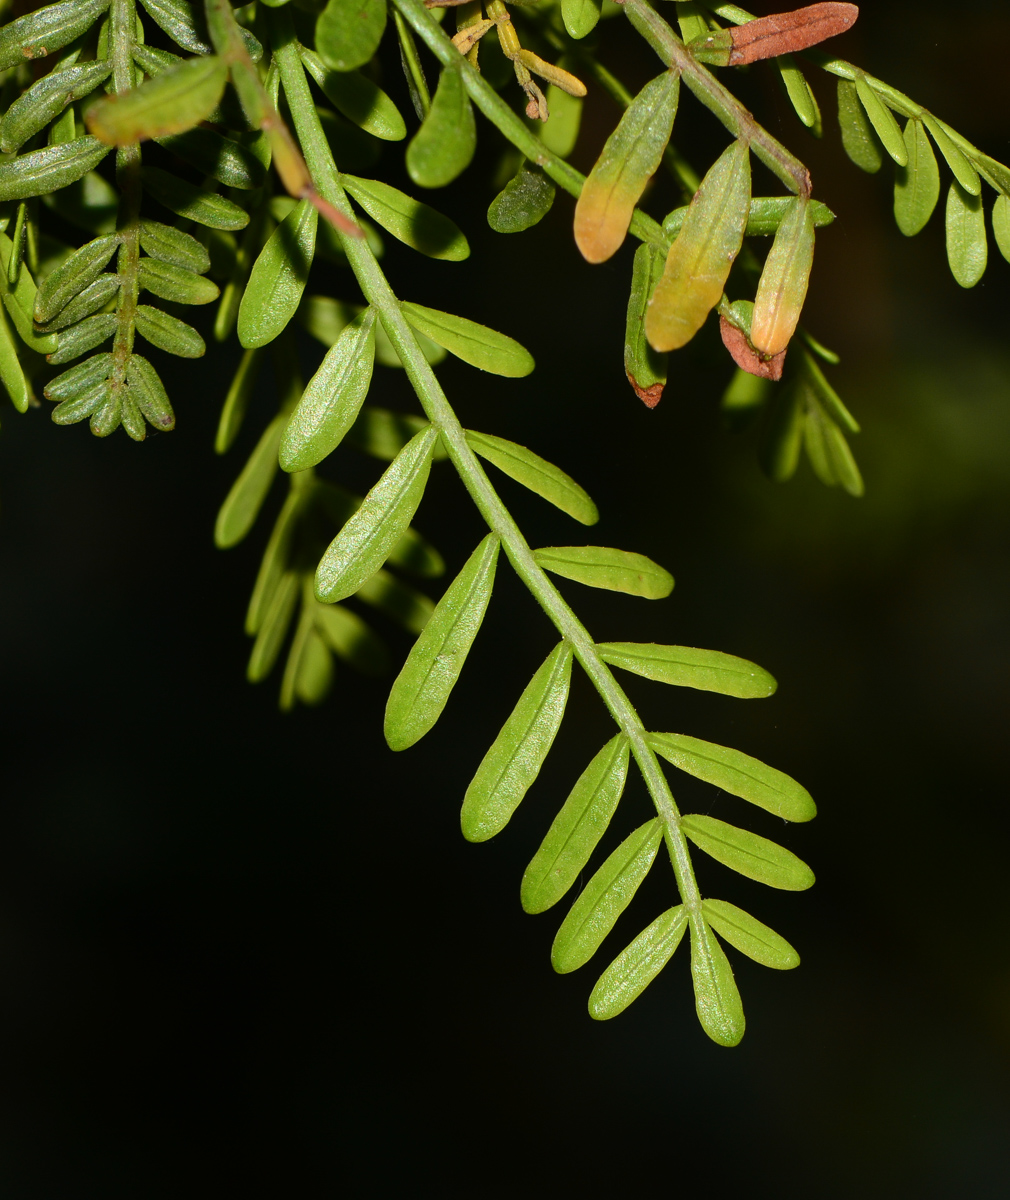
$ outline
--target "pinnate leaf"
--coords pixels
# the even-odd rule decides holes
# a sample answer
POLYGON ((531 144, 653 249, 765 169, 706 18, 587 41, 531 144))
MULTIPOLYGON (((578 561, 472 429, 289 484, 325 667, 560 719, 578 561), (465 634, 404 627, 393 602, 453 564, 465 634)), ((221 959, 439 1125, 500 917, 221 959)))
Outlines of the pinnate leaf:
POLYGON ((809 889, 815 881, 813 873, 796 855, 768 839, 705 814, 690 814, 682 817, 680 827, 693 842, 717 861, 747 877, 779 889, 797 891, 809 889))
POLYGON ((500 543, 495 534, 487 534, 436 606, 434 612, 410 652, 404 666, 393 685, 386 705, 384 728, 386 740, 391 749, 398 751, 412 746, 435 725, 458 678, 484 617, 492 592, 500 543))
POLYGON ((141 220, 140 225, 140 244, 145 253, 152 257, 199 274, 207 272, 210 268, 210 258, 206 247, 190 234, 153 220, 141 220))
POLYGON ((663 837, 663 821, 657 817, 639 827, 618 846, 596 872, 574 903, 557 933, 552 948, 552 965, 557 973, 569 973, 588 962, 632 899, 653 864, 663 837))
POLYGON ((505 439, 473 431, 466 431, 467 442, 475 453, 495 465, 504 473, 585 525, 595 524, 599 518, 598 510, 588 494, 563 471, 526 448, 505 439))
POLYGON ((589 586, 627 593, 649 599, 662 599, 669 595, 674 585, 673 577, 667 571, 645 556, 612 548, 592 546, 544 547, 533 552, 535 560, 543 569, 589 586))
POLYGON ((687 912, 682 904, 668 910, 654 921, 610 964, 600 977, 589 998, 589 1012, 594 1019, 605 1020, 619 1015, 640 995, 666 965, 679 945, 688 926, 687 912))
POLYGON ((716 936, 703 920, 692 920, 690 925, 691 935, 691 965, 697 1012, 701 1024, 707 1035, 718 1044, 730 1047, 739 1044, 745 1032, 745 1021, 742 1004, 731 966, 716 936))
POLYGON ((705 919, 718 934, 732 946, 761 964, 776 969, 791 969, 799 965, 799 955, 785 939, 738 907, 725 901, 706 899, 703 903, 703 914, 705 919))
POLYGON ((322 602, 339 601, 357 592, 363 583, 379 569, 408 527, 424 493, 438 431, 431 425, 409 441, 326 550, 316 572, 316 596, 322 602))
POLYGON ((609 664, 656 681, 743 698, 762 698, 772 695, 778 686, 773 677, 754 663, 726 653, 679 646, 617 642, 597 644, 597 649, 602 659, 609 664))
POLYGON ((413 328, 464 361, 482 370, 507 377, 518 378, 529 374, 534 368, 534 360, 527 350, 513 339, 468 319, 429 308, 410 302, 403 302, 401 306, 404 316, 413 328))
POLYGON ((460 69, 447 67, 442 70, 429 113, 407 148, 406 163, 411 179, 420 186, 428 188, 442 187, 452 182, 471 162, 476 148, 476 125, 470 100, 465 89, 460 69))
MULTIPOLYGON (((424 418, 408 413, 398 413, 367 404, 362 409, 347 436, 348 443, 361 452, 386 462, 392 461, 407 442, 428 424, 424 418)), ((436 444, 432 461, 437 461, 446 457, 445 451, 441 441, 436 444)))
POLYGON ((659 754, 680 769, 721 789, 748 801, 788 821, 808 821, 816 815, 816 808, 808 791, 790 777, 739 751, 684 735, 663 733, 650 733, 647 738, 649 745, 659 754))
POLYGON ((481 763, 465 795, 461 816, 462 833, 468 841, 477 842, 488 840, 504 828, 537 776, 560 726, 567 700, 571 675, 572 651, 568 642, 561 642, 539 668, 481 763))
POLYGON ((469 257, 470 249, 466 238, 455 223, 433 208, 380 181, 359 178, 352 175, 341 175, 342 182, 348 192, 374 221, 403 243, 429 257, 450 261, 461 261, 469 257))
POLYGON ((591 263, 600 263, 610 258, 624 241, 635 207, 648 181, 658 168, 671 133, 679 96, 679 73, 667 71, 646 85, 625 111, 584 184, 575 211, 575 240, 584 257, 591 263))
POLYGON ((26 412, 30 404, 31 390, 17 355, 14 341, 7 322, 0 309, 0 380, 15 408, 22 413, 26 412))
POLYGON ((212 281, 191 271, 157 259, 141 258, 138 273, 140 287, 163 299, 173 302, 192 305, 208 304, 219 297, 219 287, 212 281))
POLYGON ((107 144, 121 146, 146 139, 181 133, 206 119, 219 103, 227 80, 227 65, 217 56, 201 56, 166 69, 133 90, 108 96, 88 108, 86 120, 89 131, 107 144))
POLYGON ((627 736, 619 733, 600 750, 579 778, 524 874, 521 887, 521 902, 525 911, 532 914, 546 911, 568 891, 588 862, 596 846, 605 832, 621 798, 626 780, 630 754, 627 736))

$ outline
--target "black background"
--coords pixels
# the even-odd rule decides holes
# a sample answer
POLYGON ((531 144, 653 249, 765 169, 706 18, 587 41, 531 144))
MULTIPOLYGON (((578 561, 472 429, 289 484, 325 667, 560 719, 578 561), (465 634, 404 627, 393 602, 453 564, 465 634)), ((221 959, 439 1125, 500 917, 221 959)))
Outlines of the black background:
MULTIPOLYGON (((815 867, 818 885, 804 896, 768 891, 697 855, 703 890, 744 905, 799 947, 802 967, 780 975, 733 956, 749 1022, 739 1049, 716 1048, 696 1024, 684 947, 645 995, 613 1023, 594 1024, 584 1006, 599 969, 673 897, 662 859, 596 961, 567 978, 553 975, 548 951, 561 914, 523 916, 518 879, 564 795, 611 727, 579 673, 554 754, 506 832, 484 846, 463 843, 457 813, 468 779, 526 681, 553 644, 552 630, 503 561, 488 621, 441 723, 418 747, 394 757, 381 740, 385 682, 342 674, 324 706, 278 714, 278 675, 255 689, 244 682, 243 612, 282 483, 247 543, 225 554, 212 548, 213 515, 276 403, 265 377, 238 445, 222 460, 211 450, 219 406, 238 355, 235 343, 195 364, 159 359, 178 414, 178 430, 140 445, 50 425, 47 405, 22 417, 5 407, 0 448, 2 755, 0 759, 0 1189, 6 1197, 160 1197, 268 1187, 285 1195, 411 1193, 432 1186, 491 1196, 675 1190, 680 1196, 985 1198, 1005 1195, 1010 1033, 1006 761, 1010 357, 1006 344, 1009 269, 992 246, 984 281, 964 293, 945 266, 941 208, 920 237, 906 242, 892 224, 890 167, 864 177, 840 151, 831 78, 809 71, 826 117, 823 144, 808 137, 761 66, 740 81, 741 96, 807 163, 838 221, 820 235, 807 324, 844 357, 830 376, 864 427, 853 443, 868 484, 863 501, 819 486, 804 463, 790 485, 769 484, 756 467, 755 438, 722 429, 717 404, 731 368, 711 329, 673 360, 665 399, 648 413, 624 383, 620 351, 632 246, 601 267, 584 265, 571 241, 568 197, 533 231, 508 238, 482 224, 501 145, 479 117, 484 146, 466 176, 432 201, 463 224, 474 253, 464 265, 424 261, 386 237, 385 267, 399 295, 485 321, 527 344, 539 366, 525 383, 491 378, 450 360, 438 372, 464 423, 524 442, 571 471, 599 502, 603 520, 590 534, 504 479, 500 489, 534 544, 594 541, 649 553, 677 576, 673 597, 654 603, 561 585, 595 637, 711 646, 757 660, 781 682, 773 699, 751 703, 628 681, 647 723, 739 747, 797 776, 816 795, 819 819, 792 828, 709 787, 674 778, 677 800, 781 840, 815 867)), ((1005 5, 892 4, 867 8, 836 50, 905 90, 997 158, 1008 160, 1005 5)), ((462 487, 438 466, 416 523, 456 570, 483 532, 462 487)), ((684 95, 676 143, 703 170, 726 142, 711 117, 684 95)), ((607 61, 635 87, 658 66, 620 18, 606 26, 607 61)), ((587 170, 618 114, 593 88, 574 162, 587 170)), ((415 406, 403 376, 377 367, 372 399, 393 408, 415 406)), ((649 814, 643 786, 633 778, 610 836, 614 840, 649 814)), ((377 464, 340 450, 332 475, 360 489, 376 478, 377 464)), ((357 299, 350 275, 320 270, 309 289, 357 299)), ((645 204, 658 217, 678 200, 660 180, 645 204)), ((405 86, 390 59, 386 86, 408 114, 405 86)), ((388 145, 383 166, 403 181, 402 146, 388 145)), ((322 352, 305 338, 303 370, 313 370, 322 352)), ((399 657, 410 640, 383 625, 399 657)), ((756 172, 755 191, 780 190, 756 172)))

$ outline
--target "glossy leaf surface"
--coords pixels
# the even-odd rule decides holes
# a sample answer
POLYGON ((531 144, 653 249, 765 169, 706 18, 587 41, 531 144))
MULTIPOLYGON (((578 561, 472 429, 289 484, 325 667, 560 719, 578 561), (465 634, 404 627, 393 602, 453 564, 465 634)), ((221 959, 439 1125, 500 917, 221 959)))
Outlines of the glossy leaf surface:
POLYGON ((806 864, 790 851, 767 839, 718 819, 704 814, 689 814, 682 817, 680 827, 693 842, 717 861, 747 877, 779 889, 797 891, 809 889, 815 881, 813 873, 806 864))
POLYGON ((606 830, 620 800, 626 781, 630 755, 628 738, 619 733, 600 750, 579 778, 524 874, 521 887, 521 902, 525 911, 532 914, 545 911, 556 903, 574 884, 606 830))
POLYGON ((706 899, 703 903, 703 914, 706 920, 722 938, 741 952, 763 965, 776 969, 791 969, 799 965, 800 959, 793 947, 778 934, 743 910, 725 901, 706 899))
POLYGON ((273 232, 254 263, 239 309, 237 327, 239 341, 244 348, 253 348, 267 344, 280 334, 294 315, 301 300, 314 253, 318 213, 308 200, 302 200, 273 232))
POLYGON ((592 957, 619 917, 631 901, 654 861, 663 837, 663 822, 657 817, 639 827, 614 850, 589 881, 572 906, 554 940, 551 956, 553 968, 559 973, 568 973, 582 966, 592 957))
POLYGON ((188 270, 157 259, 141 258, 138 270, 138 276, 140 287, 163 299, 182 304, 193 305, 207 304, 218 298, 220 293, 217 285, 205 277, 188 270))
POLYGON ((141 220, 139 228, 141 249, 150 256, 199 274, 207 272, 210 268, 210 258, 206 247, 190 234, 153 220, 141 220))
POLYGON ((488 840, 504 828, 536 778, 559 729, 568 697, 572 660, 571 647, 563 641, 552 652, 536 673, 481 763, 466 792, 461 815, 462 832, 467 841, 478 842, 488 840))
POLYGON ((597 650, 605 662, 656 681, 743 698, 762 698, 772 695, 778 686, 773 677, 754 663, 725 653, 687 647, 625 642, 597 644, 597 650))
POLYGON ((118 235, 105 235, 86 244, 72 254, 50 274, 36 294, 34 306, 34 319, 43 325, 54 318, 69 302, 72 298, 92 283, 103 271, 119 244, 118 235))
POLYGON ((545 570, 589 586, 627 593, 649 599, 662 599, 669 595, 674 585, 673 577, 664 569, 643 555, 605 547, 589 546, 571 546, 567 547, 547 547, 534 551, 535 560, 545 570))
POLYGON ((464 86, 460 69, 443 68, 430 110, 407 149, 406 162, 409 175, 416 185, 428 188, 442 187, 452 182, 471 163, 476 147, 476 125, 472 107, 464 86))
POLYGON ((527 350, 513 339, 468 319, 409 302, 403 302, 400 309, 412 327, 470 365, 491 373, 513 378, 524 377, 534 369, 534 360, 527 350))
POLYGON ((385 711, 384 732, 387 743, 395 752, 412 746, 435 725, 457 680, 483 620, 492 592, 500 543, 496 535, 488 534, 478 546, 436 606, 434 612, 413 647, 390 692, 385 711))
POLYGON ((600 263, 611 257, 624 241, 634 209, 648 182, 657 169, 671 134, 679 97, 679 75, 670 70, 645 85, 625 111, 584 184, 575 211, 575 240, 583 256, 591 263, 600 263))
POLYGON ((679 945, 688 927, 687 912, 682 904, 668 910, 649 925, 608 967, 600 977, 589 998, 589 1012, 594 1019, 605 1020, 619 1015, 640 995, 666 965, 679 945))
POLYGON ((423 495, 430 468, 433 448, 438 436, 437 430, 430 426, 414 436, 399 454, 326 550, 316 572, 316 596, 322 602, 339 601, 357 592, 362 584, 380 568, 409 525, 423 495))
POLYGON ((721 789, 748 801, 788 821, 808 821, 816 815, 816 808, 809 792, 789 776, 739 751, 680 734, 650 733, 647 737, 648 744, 659 754, 680 769, 721 789))
POLYGON ((455 223, 433 208, 380 181, 359 178, 352 175, 342 175, 342 182, 349 194, 375 222, 405 244, 429 257, 450 261, 461 261, 469 257, 470 249, 466 238, 455 223))
POLYGON ((595 524, 600 519, 596 506, 587 493, 564 472, 525 447, 495 436, 468 430, 466 434, 467 441, 474 452, 494 465, 504 473, 585 525, 595 524))

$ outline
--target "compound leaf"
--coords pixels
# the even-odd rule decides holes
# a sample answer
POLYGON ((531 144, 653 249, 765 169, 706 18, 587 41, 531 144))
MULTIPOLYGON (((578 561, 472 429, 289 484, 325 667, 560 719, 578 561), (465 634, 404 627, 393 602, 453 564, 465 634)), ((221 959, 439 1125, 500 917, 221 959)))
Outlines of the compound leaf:
POLYGON ((34 307, 34 319, 43 325, 54 318, 73 298, 96 280, 110 260, 119 243, 119 237, 113 233, 93 240, 76 251, 48 276, 36 293, 34 307))
POLYGON ((670 573, 645 556, 612 548, 592 546, 569 546, 565 547, 546 547, 534 551, 534 559, 543 569, 589 586, 627 593, 649 599, 664 599, 673 589, 674 581, 670 573))
POLYGON ((682 904, 668 910, 649 925, 607 968, 600 977, 589 998, 589 1012, 594 1019, 605 1020, 619 1015, 640 995, 666 965, 679 945, 687 928, 687 912, 682 904))
POLYGON ((790 777, 739 751, 683 735, 651 732, 647 737, 648 744, 659 754, 680 769, 721 789, 748 801, 788 821, 808 821, 816 815, 816 808, 808 791, 790 777))
POLYGON ((205 354, 206 348, 203 338, 192 326, 167 313, 148 305, 137 305, 135 320, 137 332, 154 345, 168 353, 185 358, 198 358, 205 354))
POLYGON ((741 658, 720 652, 679 646, 618 642, 597 644, 597 649, 602 659, 609 664, 656 681, 743 698, 763 698, 773 694, 777 686, 775 679, 757 665, 741 658))
POLYGON ((57 69, 40 79, 12 103, 0 122, 0 150, 6 153, 14 152, 25 142, 63 112, 67 105, 86 96, 112 72, 111 63, 99 61, 57 69))
POLYGON ((513 339, 470 320, 409 302, 403 302, 401 306, 404 316, 413 328, 464 361, 482 370, 507 377, 516 378, 528 375, 534 368, 534 360, 527 350, 513 339))
POLYGON ((504 473, 585 525, 595 524, 599 518, 598 510, 588 494, 563 471, 526 448, 510 441, 490 435, 468 430, 466 436, 467 442, 475 453, 495 465, 504 473))
POLYGON ((791 969, 799 965, 800 959, 793 947, 778 934, 743 910, 725 901, 705 899, 702 906, 704 918, 722 938, 741 952, 763 965, 776 969, 791 969))
POLYGON ((168 301, 191 305, 208 304, 220 296, 219 287, 212 281, 191 271, 157 259, 140 258, 138 276, 140 288, 168 301))
POLYGON ((521 887, 521 902, 525 911, 532 914, 546 911, 568 891, 588 862, 596 846, 606 830, 622 795, 626 780, 630 754, 628 738, 623 733, 615 736, 600 750, 579 778, 524 874, 521 887))
POLYGON ((680 827, 685 834, 704 851, 724 865, 751 879, 779 889, 795 891, 807 890, 815 881, 813 873, 794 853, 765 838, 705 814, 689 814, 682 817, 680 827))
POLYGON ((384 733, 390 748, 397 751, 411 747, 435 725, 458 678, 484 617, 492 592, 500 543, 495 534, 488 534, 478 546, 436 606, 434 612, 412 648, 391 690, 385 710, 384 733))
POLYGON ((318 566, 315 579, 316 597, 323 602, 339 601, 353 594, 382 566, 390 552, 406 531, 422 498, 429 474, 434 445, 439 435, 434 426, 428 426, 408 442, 328 547, 318 566))
POLYGON ((467 841, 478 842, 491 838, 504 828, 537 776, 560 726, 567 700, 571 675, 572 651, 568 642, 561 642, 537 671, 480 765, 466 792, 461 815, 462 832, 467 841))
POLYGON ((632 899, 651 867, 663 838, 663 821, 658 816, 639 827, 618 846, 595 873, 570 909, 554 940, 551 953, 552 965, 557 973, 569 973, 588 962, 632 899))
POLYGON ((141 248, 152 257, 202 275, 210 269, 210 257, 205 246, 190 234, 153 220, 140 220, 139 227, 141 248))

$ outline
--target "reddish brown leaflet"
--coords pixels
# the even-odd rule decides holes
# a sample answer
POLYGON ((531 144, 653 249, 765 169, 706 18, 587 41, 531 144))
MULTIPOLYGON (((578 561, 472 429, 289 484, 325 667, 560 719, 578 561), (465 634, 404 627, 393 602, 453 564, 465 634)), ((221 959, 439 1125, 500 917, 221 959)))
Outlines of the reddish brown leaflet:
POLYGON ((858 18, 859 10, 855 4, 830 2, 810 5, 787 13, 774 14, 748 22, 731 30, 731 43, 730 66, 742 65, 788 53, 798 52, 848 30, 858 18))
POLYGON ((770 358, 763 358, 750 344, 742 330, 720 316, 720 331, 723 343, 738 367, 747 372, 762 378, 776 381, 781 380, 786 350, 770 358))

